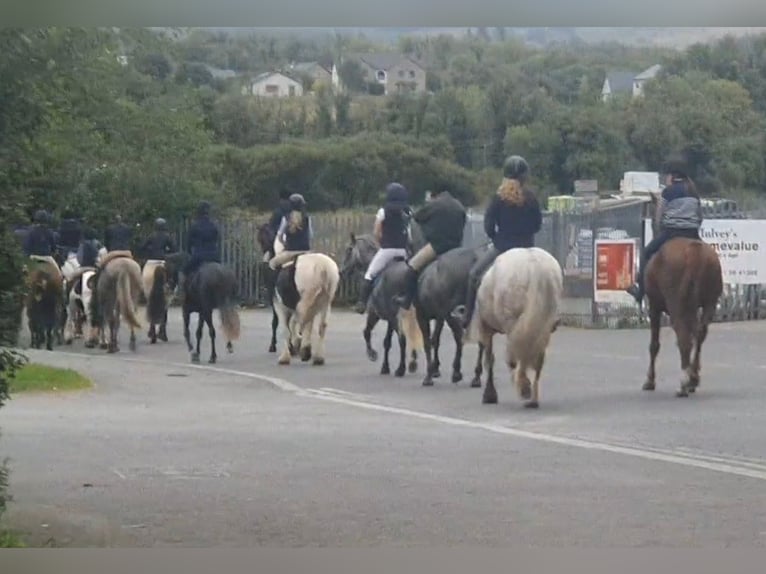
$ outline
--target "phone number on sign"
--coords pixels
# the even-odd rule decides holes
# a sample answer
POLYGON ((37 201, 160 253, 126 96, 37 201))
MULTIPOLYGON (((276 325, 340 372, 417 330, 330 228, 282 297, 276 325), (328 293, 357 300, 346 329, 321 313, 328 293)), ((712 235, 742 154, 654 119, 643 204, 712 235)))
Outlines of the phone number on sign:
POLYGON ((729 270, 724 274, 728 277, 754 277, 758 276, 758 272, 755 270, 749 269, 751 270, 729 270))

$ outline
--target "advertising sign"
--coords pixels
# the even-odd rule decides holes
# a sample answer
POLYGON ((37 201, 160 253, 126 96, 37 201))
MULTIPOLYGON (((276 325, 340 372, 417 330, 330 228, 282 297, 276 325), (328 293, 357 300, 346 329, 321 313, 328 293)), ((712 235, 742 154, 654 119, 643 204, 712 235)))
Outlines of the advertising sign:
POLYGON ((594 268, 594 301, 598 303, 624 303, 629 304, 636 301, 624 291, 635 281, 637 240, 633 239, 595 239, 594 244, 595 257, 594 268))
MULTIPOLYGON (((703 240, 715 248, 720 258, 724 282, 728 284, 739 284, 743 285, 762 284, 766 283, 766 220, 720 219, 710 219, 703 221, 700 233, 703 240)), ((647 219, 644 222, 645 245, 653 238, 651 220, 647 219)))

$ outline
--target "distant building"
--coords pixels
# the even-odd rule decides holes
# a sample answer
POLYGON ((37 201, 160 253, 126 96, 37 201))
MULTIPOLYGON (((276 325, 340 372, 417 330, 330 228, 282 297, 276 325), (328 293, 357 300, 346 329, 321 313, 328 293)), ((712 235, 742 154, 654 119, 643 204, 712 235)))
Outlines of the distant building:
POLYGON ((300 62, 298 63, 291 64, 290 71, 294 76, 304 76, 312 79, 312 90, 322 84, 330 86, 332 82, 332 72, 317 62, 300 62))
POLYGON ((661 70, 661 66, 657 64, 639 73, 632 71, 613 71, 608 73, 604 80, 601 93, 602 97, 602 101, 606 102, 614 95, 620 94, 629 95, 634 97, 641 96, 646 82, 656 77, 661 70))
MULTIPOLYGON (((424 67, 411 57, 398 53, 385 53, 353 54, 345 58, 356 60, 361 66, 367 84, 378 84, 382 86, 384 95, 413 92, 421 93, 426 91, 426 71, 424 67)), ((333 86, 341 90, 344 89, 338 71, 338 64, 333 64, 332 77, 333 86)))
POLYGON ((244 94, 262 97, 291 97, 303 95, 303 87, 302 83, 291 77, 281 72, 265 72, 255 77, 243 90, 244 94))

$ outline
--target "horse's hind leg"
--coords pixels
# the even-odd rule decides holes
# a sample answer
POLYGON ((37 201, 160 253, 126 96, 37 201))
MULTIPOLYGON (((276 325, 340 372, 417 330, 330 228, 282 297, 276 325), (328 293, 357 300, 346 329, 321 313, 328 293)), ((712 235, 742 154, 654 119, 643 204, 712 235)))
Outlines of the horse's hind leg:
POLYGON ((195 333, 196 339, 196 350, 192 353, 191 358, 192 362, 197 363, 200 361, 200 352, 201 340, 203 332, 204 322, 204 312, 199 310, 198 315, 198 323, 197 328, 195 333))
POLYGON ((394 373, 396 377, 403 377, 406 371, 406 356, 407 340, 403 332, 397 332, 397 338, 399 343, 400 355, 400 362, 398 367, 394 373))
POLYGON ((300 357, 302 362, 307 362, 312 359, 313 351, 312 343, 314 327, 314 319, 307 321, 301 321, 299 326, 300 340, 300 357))
POLYGON ((431 374, 433 378, 441 378, 439 351, 441 338, 445 321, 442 319, 438 319, 435 326, 432 337, 433 359, 433 364, 431 374))
POLYGON ((268 352, 272 353, 276 352, 277 342, 277 331, 279 322, 279 318, 276 311, 273 307, 273 301, 272 303, 272 319, 271 326, 272 332, 271 341, 268 350, 268 352))
POLYGON ((371 335, 374 328, 380 320, 380 318, 374 311, 370 310, 367 315, 367 320, 363 334, 364 339, 366 346, 366 351, 368 359, 373 362, 377 361, 378 357, 378 353, 372 348, 371 341, 371 335))
POLYGON ((135 330, 131 325, 130 332, 129 348, 132 352, 136 352, 136 335, 135 330))
POLYGON ((695 332, 693 323, 688 320, 680 320, 676 322, 675 326, 681 363, 681 369, 680 388, 676 395, 679 397, 687 397, 689 393, 689 389, 692 385, 691 366, 691 353, 694 342, 693 340, 695 332))
POLYGON ((188 352, 191 352, 193 348, 192 346, 190 334, 190 313, 185 307, 182 312, 183 316, 183 331, 184 339, 187 345, 188 352))
MULTIPOLYGON (((539 408, 539 383, 541 376, 541 374, 545 360, 545 351, 542 351, 538 356, 534 364, 535 376, 531 386, 531 399, 523 405, 527 408, 539 408)), ((526 379, 526 372, 525 377, 526 379)))
POLYGON ((215 343, 216 337, 216 331, 214 327, 213 314, 212 308, 205 313, 205 322, 207 323, 210 340, 211 348, 211 353, 208 362, 211 364, 215 364, 217 360, 217 355, 215 343))
POLYGON ((481 388, 482 363, 483 359, 485 350, 483 344, 479 342, 478 347, 477 359, 474 373, 475 375, 471 382, 470 387, 473 388, 481 388))
POLYGON ((417 319, 423 336, 424 348, 426 359, 426 373, 422 385, 425 386, 433 386, 434 368, 433 357, 432 336, 430 328, 430 321, 422 316, 418 312, 417 319))
POLYGON ((491 334, 487 336, 483 337, 484 353, 484 361, 487 374, 487 378, 482 400, 483 404, 495 404, 498 402, 498 398, 494 383, 494 364, 493 339, 491 334))
POLYGON ((382 375, 386 375, 390 374, 389 355, 390 350, 392 345, 392 339, 394 331, 394 324, 390 320, 387 324, 387 330, 384 339, 384 358, 382 366, 380 373, 382 375))
POLYGON ((695 339, 694 355, 692 361, 689 391, 692 394, 700 384, 701 356, 701 348, 707 337, 709 326, 713 319, 716 309, 714 304, 703 308, 698 326, 698 330, 695 339))
POLYGON ((660 348, 660 339, 661 313, 650 307, 649 313, 650 323, 650 343, 649 347, 650 359, 649 367, 647 373, 647 377, 642 389, 648 391, 653 391, 656 387, 656 377, 655 364, 660 348))
POLYGON ((167 332, 168 312, 167 303, 163 313, 163 319, 160 325, 158 335, 157 334, 158 339, 164 342, 168 342, 167 332))
POLYGON ((453 369, 452 378, 452 383, 457 383, 463 380, 462 369, 463 333, 462 327, 458 321, 450 316, 447 320, 447 322, 452 332, 456 347, 455 354, 452 365, 453 369))
POLYGON ((318 340, 312 363, 313 365, 318 366, 324 365, 325 361, 325 340, 327 328, 327 321, 330 310, 330 303, 321 311, 318 318, 319 322, 318 329, 318 340))

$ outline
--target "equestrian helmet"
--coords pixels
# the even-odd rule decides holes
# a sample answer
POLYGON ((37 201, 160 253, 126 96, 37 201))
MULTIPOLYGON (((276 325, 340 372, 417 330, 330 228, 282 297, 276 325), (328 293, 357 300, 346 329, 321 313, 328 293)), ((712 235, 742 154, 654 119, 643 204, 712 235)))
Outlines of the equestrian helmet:
POLYGON ((44 209, 40 209, 35 212, 33 218, 34 222, 40 224, 48 223, 49 218, 47 213, 44 209))
POLYGON ((682 178, 684 179, 688 177, 688 167, 684 157, 680 154, 672 154, 664 161, 662 168, 662 172, 677 178, 682 178))
POLYGON ((523 181, 528 177, 530 170, 528 163, 524 158, 518 155, 513 155, 506 158, 503 164, 503 174, 505 178, 523 181))
POLYGON ((294 193, 289 196, 290 205, 292 209, 301 209, 305 207, 306 203, 305 199, 302 194, 294 193))
POLYGON ((409 192, 404 186, 396 182, 392 182, 387 185, 386 190, 386 204, 392 206, 407 207, 409 203, 409 192))
POLYGON ((209 201, 203 200, 204 201, 200 201, 197 207, 197 211, 198 215, 207 215, 209 214, 211 209, 211 205, 209 201))

